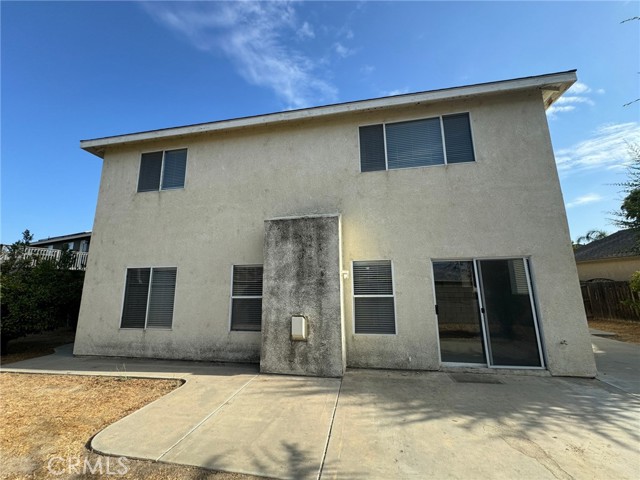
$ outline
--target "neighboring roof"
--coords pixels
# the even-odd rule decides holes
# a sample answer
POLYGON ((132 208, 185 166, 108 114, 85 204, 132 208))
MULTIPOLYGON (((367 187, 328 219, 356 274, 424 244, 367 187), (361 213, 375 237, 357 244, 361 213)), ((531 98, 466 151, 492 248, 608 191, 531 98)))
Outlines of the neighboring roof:
POLYGON ((31 242, 30 245, 35 246, 42 244, 56 243, 58 242, 77 239, 79 238, 90 237, 93 232, 89 231, 87 232, 82 232, 60 236, 54 237, 50 237, 45 239, 41 239, 35 242, 31 242))
POLYGON ((597 240, 578 248, 575 252, 575 256, 576 262, 581 262, 598 260, 612 258, 619 258, 639 256, 640 252, 638 241, 639 232, 632 230, 622 230, 609 235, 601 240, 597 240))
POLYGON ((273 124, 306 119, 372 110, 415 105, 430 102, 456 99, 481 95, 507 93, 536 88, 542 90, 545 109, 550 106, 577 80, 576 69, 563 72, 492 82, 385 97, 288 111, 184 126, 85 140, 80 141, 81 148, 102 158, 107 147, 160 139, 174 138, 223 130, 273 124))

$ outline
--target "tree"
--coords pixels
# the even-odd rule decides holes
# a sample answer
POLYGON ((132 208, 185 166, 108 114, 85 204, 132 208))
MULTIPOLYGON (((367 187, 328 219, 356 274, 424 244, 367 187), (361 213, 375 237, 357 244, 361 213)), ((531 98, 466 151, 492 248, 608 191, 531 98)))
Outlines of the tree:
POLYGON ((622 192, 627 193, 618 212, 614 212, 615 219, 612 220, 614 224, 623 229, 629 229, 640 230, 640 145, 633 143, 628 146, 631 159, 631 163, 627 168, 627 181, 619 184, 623 188, 622 192))
POLYGON ((581 246, 585 245, 593 241, 602 239, 608 236, 608 233, 602 230, 595 229, 590 230, 584 235, 577 238, 573 245, 574 250, 581 246))
POLYGON ((1 298, 0 305, 2 318, 0 323, 1 353, 5 355, 8 341, 30 334, 43 332, 74 323, 77 319, 84 277, 84 272, 69 269, 73 261, 73 254, 65 248, 58 259, 43 259, 28 253, 27 250, 33 237, 27 229, 21 239, 10 246, 1 266, 2 277, 0 287, 1 298))

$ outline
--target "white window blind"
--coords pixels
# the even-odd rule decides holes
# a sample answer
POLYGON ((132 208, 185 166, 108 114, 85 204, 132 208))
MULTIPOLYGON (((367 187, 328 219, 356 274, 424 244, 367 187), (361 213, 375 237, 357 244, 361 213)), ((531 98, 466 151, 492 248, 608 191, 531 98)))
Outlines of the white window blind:
POLYGON ((355 334, 396 334, 395 319, 395 304, 391 262, 387 260, 377 261, 353 261, 354 314, 355 334))
POLYGON ((238 331, 261 331, 262 307, 263 267, 260 265, 233 265, 232 293, 231 318, 231 330, 238 331))

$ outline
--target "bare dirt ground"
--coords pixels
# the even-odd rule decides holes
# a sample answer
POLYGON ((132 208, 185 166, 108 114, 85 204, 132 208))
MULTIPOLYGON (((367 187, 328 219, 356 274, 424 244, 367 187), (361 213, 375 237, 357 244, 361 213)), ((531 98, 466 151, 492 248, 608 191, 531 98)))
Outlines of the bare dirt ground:
POLYGON ((75 331, 67 329, 61 329, 39 334, 28 335, 24 337, 10 341, 7 348, 7 352, 3 352, 4 356, 0 357, 0 364, 4 365, 24 360, 54 353, 54 348, 65 344, 74 343, 75 331))
POLYGON ((168 479, 191 479, 246 480, 259 478, 243 475, 209 471, 198 468, 127 459, 121 460, 96 454, 87 449, 90 439, 103 428, 180 386, 180 381, 165 380, 132 379, 113 377, 20 374, 1 373, 0 379, 0 479, 85 478, 168 479), (83 467, 86 462, 94 471, 83 467))
POLYGON ((640 344, 640 322, 636 321, 615 320, 607 319, 596 319, 588 319, 589 327, 604 331, 605 331, 617 334, 612 339, 631 343, 640 344))

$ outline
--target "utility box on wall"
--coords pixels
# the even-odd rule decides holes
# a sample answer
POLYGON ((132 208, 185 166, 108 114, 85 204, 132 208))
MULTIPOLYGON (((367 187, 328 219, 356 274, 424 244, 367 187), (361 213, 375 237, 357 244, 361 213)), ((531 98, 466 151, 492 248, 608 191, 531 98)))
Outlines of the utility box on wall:
POLYGON ((294 341, 307 341, 307 333, 306 318, 303 316, 293 316, 291 319, 291 339, 294 341))
POLYGON ((319 215, 265 220, 262 320, 261 372, 333 377, 341 377, 345 370, 341 300, 341 227, 339 215, 319 215))

